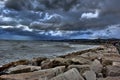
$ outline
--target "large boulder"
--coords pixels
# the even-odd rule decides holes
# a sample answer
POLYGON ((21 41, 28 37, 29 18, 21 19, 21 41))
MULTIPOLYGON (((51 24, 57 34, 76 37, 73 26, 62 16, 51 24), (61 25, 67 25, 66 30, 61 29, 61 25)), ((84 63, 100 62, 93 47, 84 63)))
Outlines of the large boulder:
POLYGON ((96 80, 96 75, 94 71, 87 71, 83 74, 86 80, 96 80))
POLYGON ((120 76, 120 66, 107 66, 106 69, 106 76, 112 76, 113 77, 120 76))
POLYGON ((31 62, 28 60, 18 60, 20 61, 11 62, 2 66, 1 68, 0 66, 0 71, 3 71, 11 67, 13 67, 19 65, 29 65, 31 62))
POLYGON ((57 58, 53 59, 48 59, 44 61, 41 63, 41 67, 42 69, 46 69, 53 68, 57 66, 66 66, 66 67, 72 63, 70 60, 62 58, 57 58))
POLYGON ((116 61, 120 62, 120 55, 118 54, 105 54, 102 58, 103 61, 106 60, 112 61, 116 61))
POLYGON ((9 80, 40 80, 38 79, 42 80, 46 79, 50 79, 58 75, 59 74, 63 73, 65 71, 65 67, 63 66, 59 66, 61 67, 58 67, 50 69, 41 70, 33 72, 25 73, 18 74, 4 75, 0 76, 1 79, 6 80, 6 79, 9 80))
POLYGON ((41 62, 47 59, 48 58, 42 57, 37 57, 39 58, 34 58, 31 60, 31 64, 35 66, 41 66, 41 62))
POLYGON ((84 80, 84 79, 80 74, 77 69, 74 68, 70 70, 55 77, 50 80, 84 80))
POLYGON ((96 79, 98 80, 120 80, 120 76, 116 77, 111 77, 101 78, 96 79))
POLYGON ((79 64, 83 65, 86 64, 90 64, 92 62, 87 58, 85 58, 78 55, 78 56, 70 58, 71 61, 75 64, 79 64))
POLYGON ((18 65, 18 66, 10 68, 5 72, 11 74, 23 73, 36 71, 41 70, 41 67, 36 66, 32 66, 22 65, 18 65))
POLYGON ((93 61, 90 67, 92 71, 93 70, 96 74, 97 72, 97 74, 102 72, 103 67, 99 60, 98 61, 97 59, 93 61))
POLYGON ((71 65, 67 67, 69 68, 68 69, 76 68, 81 74, 85 72, 86 71, 90 70, 90 65, 71 65))

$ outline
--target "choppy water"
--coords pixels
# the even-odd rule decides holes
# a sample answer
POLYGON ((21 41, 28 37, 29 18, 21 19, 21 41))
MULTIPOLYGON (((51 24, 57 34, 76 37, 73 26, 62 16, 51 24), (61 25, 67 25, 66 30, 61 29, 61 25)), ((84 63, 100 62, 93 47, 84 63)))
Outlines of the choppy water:
POLYGON ((18 60, 23 59, 31 59, 35 57, 47 57, 52 58, 58 56, 63 55, 74 52, 83 50, 91 48, 98 47, 97 45, 86 45, 76 44, 65 42, 47 42, 33 41, 35 42, 31 41, 33 42, 29 41, 0 41, 0 65, 4 65, 3 64, 18 60))
POLYGON ((47 40, 52 39, 56 40, 61 39, 87 39, 106 38, 120 38, 119 32, 120 30, 120 4, 119 6, 120 1, 118 0, 92 0, 92 3, 91 0, 0 0, 0 39, 5 39, 24 40, 47 40))

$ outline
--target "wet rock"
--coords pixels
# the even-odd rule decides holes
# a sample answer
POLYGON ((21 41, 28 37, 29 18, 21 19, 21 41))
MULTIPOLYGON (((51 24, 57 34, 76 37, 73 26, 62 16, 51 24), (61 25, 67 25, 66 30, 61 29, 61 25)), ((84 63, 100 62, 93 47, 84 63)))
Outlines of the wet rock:
POLYGON ((63 58, 57 58, 53 59, 49 59, 45 61, 42 62, 41 67, 42 69, 46 69, 53 68, 57 66, 66 66, 66 67, 71 64, 71 61, 63 58))
POLYGON ((18 65, 18 66, 10 68, 6 71, 6 73, 13 74, 21 73, 30 72, 41 70, 41 67, 33 66, 22 65, 18 65))
POLYGON ((41 66, 41 62, 47 59, 48 58, 43 57, 39 57, 37 58, 33 58, 31 61, 32 65, 37 66, 41 66))
POLYGON ((97 72, 97 74, 102 72, 103 67, 99 60, 98 61, 97 59, 93 61, 90 67, 92 71, 93 70, 96 74, 97 72))
POLYGON ((76 68, 81 74, 88 70, 90 70, 90 65, 72 65, 68 66, 68 69, 76 68))
POLYGON ((20 61, 13 62, 6 64, 1 67, 0 66, 0 71, 3 71, 11 67, 13 67, 19 65, 26 65, 30 64, 30 61, 28 60, 18 60, 20 61))
POLYGON ((80 74, 77 69, 74 68, 70 70, 55 77, 50 80, 84 80, 84 79, 80 74))
POLYGON ((1 79, 16 80, 40 80, 38 79, 43 80, 46 78, 46 79, 50 79, 58 75, 59 74, 63 73, 65 71, 65 67, 64 66, 60 66, 60 67, 53 68, 51 69, 41 70, 33 72, 25 73, 18 74, 4 75, 0 76, 1 79))
POLYGON ((96 80, 96 75, 94 71, 87 71, 83 74, 86 80, 96 80))
POLYGON ((108 76, 117 77, 115 76, 120 76, 120 66, 107 66, 106 69, 106 75, 108 76))

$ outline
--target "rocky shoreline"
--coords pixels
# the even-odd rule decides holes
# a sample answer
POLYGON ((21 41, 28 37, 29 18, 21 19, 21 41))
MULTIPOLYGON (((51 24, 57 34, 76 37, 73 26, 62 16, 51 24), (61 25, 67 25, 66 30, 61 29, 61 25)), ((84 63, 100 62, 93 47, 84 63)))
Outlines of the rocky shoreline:
POLYGON ((118 52, 114 46, 110 45, 102 45, 96 48, 80 51, 71 53, 66 55, 60 56, 53 58, 48 58, 42 57, 34 58, 30 60, 21 60, 9 63, 4 65, 0 67, 0 80, 120 80, 120 56, 118 53, 118 52))

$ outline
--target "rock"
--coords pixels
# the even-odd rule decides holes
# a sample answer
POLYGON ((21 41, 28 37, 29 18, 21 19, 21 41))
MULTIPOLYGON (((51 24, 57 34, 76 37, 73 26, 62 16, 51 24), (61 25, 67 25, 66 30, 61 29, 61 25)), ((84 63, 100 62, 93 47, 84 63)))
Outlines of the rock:
POLYGON ((103 78, 99 78, 96 80, 120 80, 120 76, 116 77, 111 77, 103 78))
POLYGON ((112 65, 114 63, 110 60, 102 60, 102 64, 104 67, 110 65, 112 65))
POLYGON ((120 76, 120 66, 107 66, 106 69, 106 75, 108 76, 117 77, 115 76, 120 76))
POLYGON ((120 76, 118 77, 108 77, 103 80, 120 80, 120 76))
POLYGON ((50 80, 84 80, 84 79, 80 74, 77 69, 74 68, 70 70, 55 77, 50 80))
POLYGON ((120 55, 116 54, 105 54, 102 59, 103 63, 105 61, 117 62, 120 62, 120 55))
POLYGON ((83 57, 85 57, 91 59, 91 60, 98 59, 98 58, 103 56, 102 52, 98 52, 97 51, 93 52, 88 52, 81 55, 83 57))
POLYGON ((90 67, 92 71, 93 70, 96 74, 97 72, 97 74, 102 72, 103 67, 99 60, 98 61, 97 59, 93 61, 90 67))
POLYGON ((41 64, 41 68, 44 69, 55 68, 53 67, 60 66, 66 66, 66 67, 71 64, 71 61, 63 58, 56 58, 54 59, 47 59, 47 60, 42 62, 41 64))
POLYGON ((104 78, 97 78, 97 80, 104 80, 104 78))
POLYGON ((96 75, 94 71, 87 71, 82 75, 84 76, 86 80, 96 80, 96 75))
POLYGON ((113 64, 111 65, 116 66, 120 66, 120 62, 113 62, 113 64))
POLYGON ((48 58, 43 57, 39 57, 37 58, 33 58, 31 61, 32 65, 37 66, 41 66, 41 62, 47 59, 48 58))
POLYGON ((0 66, 0 71, 3 71, 11 67, 13 67, 19 65, 26 65, 30 64, 30 61, 28 60, 18 60, 20 61, 13 62, 6 64, 1 67, 0 66))
POLYGON ((18 66, 10 68, 6 71, 6 73, 13 74, 21 73, 30 72, 41 70, 41 67, 33 66, 22 65, 18 65, 18 66))
POLYGON ((70 58, 70 59, 74 64, 76 64, 74 63, 83 65, 86 64, 90 64, 92 62, 87 58, 86 58, 79 56, 74 57, 70 58))
POLYGON ((97 78, 103 78, 103 73, 98 73, 97 76, 97 78))
POLYGON ((81 74, 88 70, 90 70, 90 65, 72 65, 68 66, 68 69, 76 68, 81 74))
POLYGON ((46 79, 50 79, 58 75, 59 74, 63 73, 65 70, 65 66, 61 66, 59 67, 53 68, 51 69, 41 70, 33 72, 25 73, 18 74, 4 75, 0 76, 1 79, 5 79, 6 80, 6 79, 11 80, 40 80, 38 79, 43 80, 46 78, 46 79))

